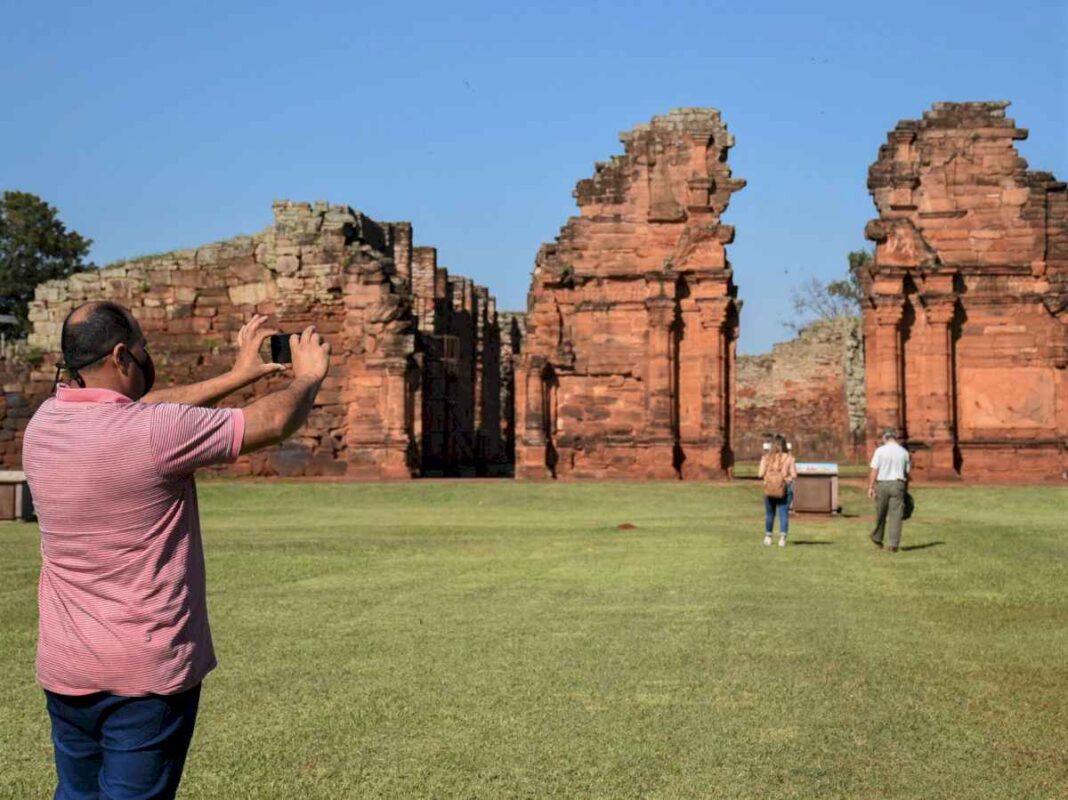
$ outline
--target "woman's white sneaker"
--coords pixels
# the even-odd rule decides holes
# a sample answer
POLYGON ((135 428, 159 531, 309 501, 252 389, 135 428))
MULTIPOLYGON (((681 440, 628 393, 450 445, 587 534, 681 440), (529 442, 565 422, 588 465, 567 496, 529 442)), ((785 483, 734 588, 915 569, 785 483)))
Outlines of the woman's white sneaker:
POLYGON ((786 545, 786 538, 785 536, 781 536, 779 540, 778 545, 780 547, 785 547, 786 545))
POLYGON ((772 543, 772 538, 771 534, 766 534, 763 540, 763 544, 766 546, 770 546, 772 543))

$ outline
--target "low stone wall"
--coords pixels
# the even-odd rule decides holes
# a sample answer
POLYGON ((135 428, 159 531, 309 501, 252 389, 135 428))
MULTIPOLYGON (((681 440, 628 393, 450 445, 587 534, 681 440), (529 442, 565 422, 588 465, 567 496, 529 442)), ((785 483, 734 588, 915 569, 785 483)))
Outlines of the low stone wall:
POLYGON ((738 357, 735 449, 739 461, 759 460, 765 433, 781 433, 786 435, 798 460, 849 462, 864 459, 864 379, 863 346, 859 318, 815 323, 801 330, 795 339, 774 345, 771 352, 763 355, 738 357))
POLYGON ((7 468, 21 468, 21 442, 23 433, 39 403, 50 391, 54 375, 48 371, 45 357, 36 348, 32 349, 23 341, 4 344, 0 351, 0 450, 0 464, 7 468))

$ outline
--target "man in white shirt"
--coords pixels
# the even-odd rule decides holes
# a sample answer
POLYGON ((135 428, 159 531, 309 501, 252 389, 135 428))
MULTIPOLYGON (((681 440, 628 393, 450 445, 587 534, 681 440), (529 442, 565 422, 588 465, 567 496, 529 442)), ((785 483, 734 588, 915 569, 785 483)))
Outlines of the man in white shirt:
POLYGON ((895 552, 899 550, 910 462, 909 452, 898 443, 896 431, 890 427, 883 432, 883 444, 875 450, 871 463, 868 496, 876 501, 876 525, 870 537, 877 548, 883 548, 884 531, 889 521, 889 552, 895 552))

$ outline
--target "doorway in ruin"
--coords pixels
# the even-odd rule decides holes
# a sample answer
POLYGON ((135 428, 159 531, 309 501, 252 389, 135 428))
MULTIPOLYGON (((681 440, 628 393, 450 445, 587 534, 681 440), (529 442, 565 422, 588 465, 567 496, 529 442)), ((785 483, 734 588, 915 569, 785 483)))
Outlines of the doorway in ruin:
POLYGON ((673 441, 672 465, 679 479, 684 475, 683 467, 686 460, 686 455, 681 436, 681 411, 680 400, 681 378, 680 359, 687 326, 682 313, 681 303, 690 297, 689 286, 685 276, 680 276, 676 282, 674 315, 671 325, 671 331, 669 356, 670 360, 670 397, 671 433, 673 441))
POLYGON ((551 365, 546 365, 540 376, 543 433, 545 445, 545 466, 552 478, 557 478, 557 468, 559 457, 555 442, 557 419, 557 405, 559 385, 559 380, 554 369, 551 365))

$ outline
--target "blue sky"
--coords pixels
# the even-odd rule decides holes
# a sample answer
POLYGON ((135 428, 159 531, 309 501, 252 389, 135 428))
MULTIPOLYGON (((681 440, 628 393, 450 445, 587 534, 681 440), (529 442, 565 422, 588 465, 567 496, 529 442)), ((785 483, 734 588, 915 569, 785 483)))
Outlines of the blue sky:
POLYGON ((719 108, 738 142, 730 157, 735 175, 748 181, 724 216, 738 231, 729 253, 743 301, 741 351, 758 352, 787 337, 791 290, 809 277, 841 278, 847 251, 864 246, 863 226, 875 211, 865 187, 867 169, 890 128, 941 100, 1012 99, 1011 114, 1032 136, 1019 147, 1032 166, 1068 179, 1068 3, 1062 2, 681 2, 408 3, 128 2, 34 3, 5 0, 0 39, 0 187, 35 192, 59 208, 64 222, 93 240, 96 263, 214 241, 267 226, 273 198, 345 202, 379 219, 413 221, 417 242, 439 247, 439 262, 490 287, 504 308, 523 309, 535 252, 576 212, 571 189, 601 160, 621 151, 617 133, 678 105, 719 108))

